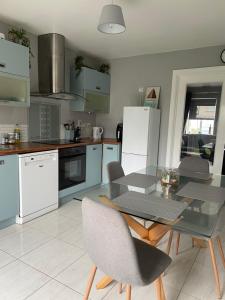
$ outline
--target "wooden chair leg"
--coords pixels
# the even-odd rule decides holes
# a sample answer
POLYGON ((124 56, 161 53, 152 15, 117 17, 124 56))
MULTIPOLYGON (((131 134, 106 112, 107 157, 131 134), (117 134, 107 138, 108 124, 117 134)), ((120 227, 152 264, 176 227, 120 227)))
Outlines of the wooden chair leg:
POLYGON ((106 275, 96 284, 96 289, 103 289, 110 284, 113 280, 112 278, 106 275))
POLYGON ((176 255, 178 255, 179 251, 180 238, 180 234, 179 232, 177 236, 176 247, 176 255))
POLYGON ((217 237, 217 240, 219 251, 222 261, 224 267, 225 269, 225 259, 224 252, 222 247, 222 243, 220 237, 217 237))
POLYGON ((127 285, 126 288, 126 300, 131 300, 131 285, 127 285))
POLYGON ((122 283, 119 283, 118 291, 120 295, 122 292, 122 283))
POLYGON ((171 254, 170 253, 171 247, 173 236, 173 230, 171 230, 169 236, 169 238, 166 251, 167 255, 171 254))
POLYGON ((163 286, 161 277, 160 277, 155 280, 155 284, 156 292, 157 300, 166 300, 165 297, 163 286))
POLYGON ((193 237, 192 238, 192 247, 193 249, 195 245, 195 241, 193 237))
POLYGON ((90 273, 86 289, 85 294, 83 300, 88 300, 88 299, 91 289, 93 283, 97 268, 96 266, 93 266, 90 273))
POLYGON ((163 284, 162 277, 161 275, 160 280, 161 292, 161 296, 162 300, 166 300, 164 289, 163 284))
POLYGON ((212 263, 215 278, 216 286, 216 290, 217 298, 220 299, 221 299, 220 281, 217 265, 214 249, 213 245, 213 241, 211 239, 208 241, 209 245, 210 252, 212 263))

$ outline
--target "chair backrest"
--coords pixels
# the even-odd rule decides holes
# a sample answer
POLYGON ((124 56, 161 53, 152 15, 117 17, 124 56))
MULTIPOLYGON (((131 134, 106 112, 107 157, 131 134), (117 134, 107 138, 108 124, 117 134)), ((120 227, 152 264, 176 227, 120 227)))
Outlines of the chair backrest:
POLYGON ((133 240, 129 229, 121 214, 116 210, 84 197, 82 204, 83 226, 86 247, 89 255, 97 267, 106 274, 118 281, 126 283, 131 283, 134 277, 136 278, 137 284, 142 281, 137 259, 137 256, 133 240))
POLYGON ((122 167, 120 163, 121 162, 115 161, 108 163, 107 168, 107 169, 108 174, 109 182, 113 182, 112 181, 124 176, 125 175, 122 167))
POLYGON ((196 172, 205 173, 209 174, 209 164, 208 160, 198 157, 190 156, 192 157, 187 157, 183 158, 179 166, 179 170, 189 171, 192 172, 196 172))

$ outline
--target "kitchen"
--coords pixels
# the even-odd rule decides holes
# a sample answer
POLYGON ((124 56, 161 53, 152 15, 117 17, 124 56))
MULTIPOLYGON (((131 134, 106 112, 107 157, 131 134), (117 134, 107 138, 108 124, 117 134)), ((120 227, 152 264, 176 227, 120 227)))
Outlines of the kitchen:
MULTIPOLYGON (((17 223, 22 223, 55 209, 58 207, 58 189, 59 191, 59 198, 63 203, 65 196, 70 196, 77 191, 101 184, 103 175, 103 182, 107 183, 106 172, 106 166, 109 161, 120 160, 121 144, 121 139, 118 131, 118 139, 102 139, 103 127, 91 127, 91 123, 86 123, 81 120, 74 120, 61 126, 62 114, 62 106, 69 105, 72 111, 84 111, 85 117, 93 122, 95 111, 108 110, 105 102, 109 103, 110 83, 110 76, 93 69, 83 67, 74 74, 74 66, 71 66, 71 92, 65 93, 65 37, 56 33, 38 36, 39 93, 32 93, 30 105, 30 95, 23 96, 7 93, 8 99, 16 97, 27 103, 19 103, 19 105, 27 106, 29 123, 28 128, 29 143, 20 143, 20 128, 18 124, 13 133, 2 134, 1 154, 19 154, 19 171, 20 211, 17 217, 17 223), (59 70, 60 76, 55 78, 53 73, 50 77, 45 77, 51 70, 45 66, 52 66, 52 70, 59 70), (98 107, 90 107, 98 96, 98 107), (52 184, 48 183, 48 188, 46 185, 48 177, 52 184), (79 95, 80 91, 84 91, 84 95, 79 95), (58 57, 58 61, 54 61, 54 57, 58 57), (89 107, 79 107, 84 106, 88 103, 89 107), (67 102, 61 104, 56 101, 67 102), (102 97, 104 102, 100 104, 102 97), (35 173, 39 166, 39 172, 35 173), (53 47, 54 42, 57 46, 53 47)), ((23 50, 20 61, 27 65, 27 75, 29 71, 29 59, 27 48, 21 46, 23 50)), ((7 55, 12 51, 14 44, 1 39, 1 42, 6 49, 9 44, 7 55)), ((3 175, 7 170, 7 158, 1 162, 6 166, 2 169, 3 175)), ((16 74, 21 75, 18 81, 23 79, 23 74, 16 74)), ((10 217, 14 217, 15 208, 10 217)), ((8 60, 2 56, 1 61, 8 60)), ((8 100, 5 105, 13 103, 8 100)), ((3 78, 5 73, 1 73, 3 78)), ((9 71, 7 68, 7 77, 9 71)))
MULTIPOLYGON (((168 19, 173 15, 170 6, 142 1, 134 19, 133 3, 120 3, 124 14, 124 21, 119 25, 119 30, 127 29, 119 35, 103 34, 101 30, 113 30, 101 24, 96 29, 101 9, 105 3, 96 3, 92 18, 89 13, 91 4, 89 0, 79 1, 79 8, 74 19, 73 3, 68 0, 68 6, 56 4, 53 11, 49 1, 45 4, 47 15, 43 14, 43 3, 34 3, 34 7, 23 1, 29 11, 26 16, 20 7, 14 2, 16 9, 12 11, 4 0, 4 14, 0 13, 0 198, 0 299, 83 299, 91 261, 88 257, 83 239, 81 200, 86 197, 96 199, 104 195, 113 197, 122 191, 139 193, 146 188, 155 175, 148 167, 155 166, 169 167, 169 171, 162 174, 159 184, 168 202, 171 196, 167 187, 171 183, 169 178, 173 176, 168 160, 174 142, 170 124, 174 99, 173 95, 174 76, 176 70, 218 68, 218 74, 224 67, 220 55, 225 47, 223 38, 216 41, 216 34, 203 41, 189 40, 189 46, 185 46, 187 35, 171 38, 164 26, 160 27, 154 16, 145 15, 147 26, 139 18, 146 12, 157 11, 175 34, 177 22, 168 19), (124 183, 113 188, 113 183, 109 184, 108 167, 112 162, 121 164, 124 172, 124 180, 134 180, 133 175, 139 170, 140 185, 125 184, 130 188, 124 188, 124 183), (25 40, 26 46, 17 41, 14 35, 18 29, 25 40), (153 20, 157 30, 149 36, 153 20), (165 28, 161 38, 157 39, 155 35, 165 28), (133 23, 139 28, 136 33, 133 23)), ((179 256, 176 254, 174 241, 168 236, 160 242, 159 248, 164 251, 168 241, 172 244, 171 250, 172 264, 163 276, 168 300, 215 299, 213 274, 202 278, 202 284, 193 288, 193 281, 197 273, 205 274, 211 267, 205 260, 205 249, 196 247, 190 249, 191 236, 182 234, 179 256)), ((118 287, 114 282, 102 288, 91 291, 91 299, 123 299, 128 292, 124 285, 118 287)), ((144 288, 132 287, 132 299, 155 298, 154 284, 144 288)), ((185 15, 193 15, 194 2, 187 4, 176 4, 185 15)), ((133 214, 148 228, 150 219, 133 214)), ((93 285, 98 285, 103 275, 101 271, 93 285)), ((222 140, 223 134, 220 130, 212 136, 218 135, 217 141, 222 140)), ((213 4, 207 3, 208 10, 212 12, 213 4)), ((221 158, 217 150, 214 158, 221 158)), ((194 206, 193 215, 197 211, 194 206)), ((196 33, 197 37, 204 34, 196 33)), ((193 113, 196 120, 198 115, 193 113)))

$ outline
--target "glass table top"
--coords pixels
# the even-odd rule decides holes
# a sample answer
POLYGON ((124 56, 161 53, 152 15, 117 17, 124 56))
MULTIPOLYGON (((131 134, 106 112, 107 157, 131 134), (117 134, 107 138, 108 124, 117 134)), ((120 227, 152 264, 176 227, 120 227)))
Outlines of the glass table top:
MULTIPOLYGON (((100 201, 99 195, 103 195, 107 197, 118 206, 120 211, 128 214, 158 223, 171 225, 174 229, 195 235, 210 238, 215 230, 216 225, 224 206, 225 194, 225 176, 214 175, 210 174, 186 172, 175 169, 173 170, 160 167, 151 166, 147 168, 128 175, 108 184, 101 186, 102 188, 79 194, 75 197, 81 200, 85 196, 89 197, 94 200, 100 201), (184 203, 184 207, 178 217, 173 221, 160 217, 160 209, 168 210, 168 215, 171 209, 170 204, 176 204, 170 200, 178 202, 184 203), (157 204, 157 201, 162 201, 157 209, 158 215, 149 213, 150 208, 150 212, 153 204, 157 204), (131 199, 130 194, 136 195, 135 202, 131 199), (132 191, 138 194, 133 194, 132 191)), ((167 213, 165 210, 162 215, 167 213)))

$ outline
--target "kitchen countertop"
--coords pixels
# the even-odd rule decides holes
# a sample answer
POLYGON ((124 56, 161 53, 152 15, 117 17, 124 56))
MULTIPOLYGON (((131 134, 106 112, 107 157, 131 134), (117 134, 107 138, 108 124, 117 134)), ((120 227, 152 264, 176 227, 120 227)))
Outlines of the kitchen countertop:
POLYGON ((107 138, 100 140, 96 140, 85 138, 87 139, 83 139, 78 143, 71 143, 60 145, 61 144, 57 145, 44 144, 32 142, 23 142, 19 144, 15 145, 0 145, 0 156, 4 155, 17 154, 21 154, 37 152, 54 150, 58 149, 69 148, 88 145, 101 144, 121 144, 115 139, 107 138))

